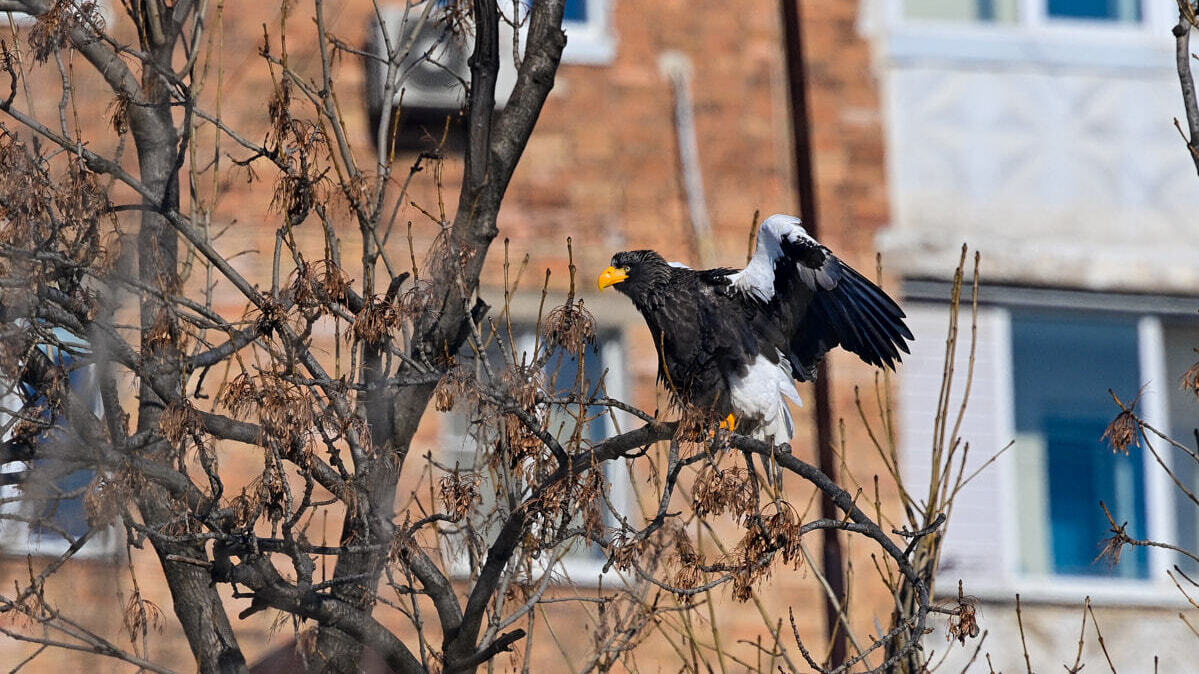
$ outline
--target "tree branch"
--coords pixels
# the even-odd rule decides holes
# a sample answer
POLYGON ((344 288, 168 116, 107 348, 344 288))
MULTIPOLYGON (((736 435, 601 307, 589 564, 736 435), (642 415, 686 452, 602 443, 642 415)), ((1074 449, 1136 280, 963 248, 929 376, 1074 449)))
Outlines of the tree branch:
POLYGON ((262 556, 252 556, 243 563, 231 566, 227 580, 247 586, 254 590, 254 603, 267 605, 306 618, 315 620, 323 626, 334 628, 377 650, 394 671, 406 674, 426 674, 426 670, 399 638, 375 620, 365 611, 357 609, 348 603, 330 595, 316 592, 303 593, 282 578, 267 558, 262 556))
POLYGON ((1178 0, 1179 10, 1179 21, 1173 29, 1175 40, 1175 55, 1176 67, 1180 82, 1189 135, 1186 139, 1187 147, 1197 171, 1199 172, 1199 133, 1199 108, 1190 61, 1192 57, 1189 48, 1189 41, 1195 18, 1195 12, 1188 0, 1178 0))

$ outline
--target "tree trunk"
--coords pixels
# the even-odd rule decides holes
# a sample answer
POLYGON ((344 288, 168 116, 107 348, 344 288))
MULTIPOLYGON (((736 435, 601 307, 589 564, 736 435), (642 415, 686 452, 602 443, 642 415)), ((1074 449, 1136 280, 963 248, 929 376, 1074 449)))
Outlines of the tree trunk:
MULTIPOLYGON (((149 104, 131 107, 130 126, 135 141, 141 180, 158 197, 159 204, 146 199, 138 237, 138 279, 143 285, 172 294, 179 290, 177 235, 161 212, 179 207, 179 140, 171 113, 169 92, 161 78, 146 68, 141 87, 149 104)), ((203 545, 170 543, 151 538, 172 595, 174 609, 184 631, 201 673, 246 672, 246 665, 216 587, 206 569, 168 559, 170 555, 202 560, 208 557, 203 545)), ((162 312, 163 303, 147 295, 140 308, 142 351, 146 369, 158 381, 140 383, 137 431, 157 431, 164 404, 154 390, 182 393, 187 374, 183 367, 179 345, 170 336, 164 338, 160 316, 170 324, 169 335, 177 335, 178 326, 162 312)), ((165 489, 151 485, 137 493, 136 500, 146 527, 158 531, 178 521, 179 509, 165 489)), ((151 460, 170 460, 165 454, 176 451, 164 442, 147 445, 151 460)), ((155 58, 163 68, 170 68, 170 46, 161 48, 155 58)))

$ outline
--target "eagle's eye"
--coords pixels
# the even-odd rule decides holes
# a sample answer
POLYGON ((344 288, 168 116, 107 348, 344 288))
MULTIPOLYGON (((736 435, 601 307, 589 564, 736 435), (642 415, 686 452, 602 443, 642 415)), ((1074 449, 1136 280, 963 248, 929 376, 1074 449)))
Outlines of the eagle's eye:
POLYGON ((622 269, 622 271, 626 273, 626 274, 630 272, 630 267, 628 266, 624 266, 620 269, 622 269))

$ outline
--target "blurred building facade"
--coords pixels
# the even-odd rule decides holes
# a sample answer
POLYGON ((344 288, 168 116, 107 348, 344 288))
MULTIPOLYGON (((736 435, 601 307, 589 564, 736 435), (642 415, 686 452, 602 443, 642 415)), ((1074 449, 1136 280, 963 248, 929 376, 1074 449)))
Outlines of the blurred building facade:
MULTIPOLYGON (((1178 18, 1174 3, 1073 0, 900 0, 870 4, 864 18, 884 91, 892 222, 879 241, 893 272, 903 276, 907 309, 920 340, 904 370, 901 391, 905 471, 926 485, 937 398, 928 394, 940 386, 946 344, 928 336, 946 333, 951 268, 963 242, 982 254, 982 285, 972 383, 965 378, 969 357, 970 307, 963 308, 952 411, 970 385, 962 436, 971 445, 967 474, 1012 442, 1011 446, 963 490, 954 509, 940 572, 941 590, 952 591, 961 577, 967 592, 981 597, 995 669, 1023 668, 1022 650, 995 646, 1020 642, 1013 598, 1019 592, 1034 669, 1073 662, 1083 599, 1090 596, 1117 668, 1148 672, 1154 655, 1162 656, 1162 671, 1188 671, 1199 648, 1178 610, 1191 607, 1166 574, 1186 558, 1161 548, 1128 549, 1117 565, 1100 556, 1110 529, 1101 500, 1133 538, 1168 541, 1196 550, 1196 504, 1172 483, 1154 455, 1173 468, 1187 489, 1195 489, 1194 458, 1158 439, 1117 453, 1101 437, 1118 410, 1109 390, 1159 428, 1193 448, 1199 412, 1193 393, 1179 389, 1180 377, 1198 356, 1199 222, 1194 216, 1199 178, 1173 120, 1185 122, 1171 31, 1178 18)), ((1094 633, 1089 632, 1086 659, 1103 661, 1094 633)))
MULTIPOLYGON (((536 320, 544 270, 551 270, 550 289, 561 300, 569 283, 566 238, 571 236, 580 291, 597 321, 608 390, 650 410, 667 407, 656 392, 656 355, 642 320, 622 295, 593 292, 595 277, 617 250, 652 248, 691 264, 743 265, 756 213, 798 212, 780 6, 767 0, 730 4, 713 0, 632 2, 613 0, 569 0, 567 10, 568 43, 556 84, 509 188, 498 223, 515 269, 527 253, 530 264, 511 306, 517 329, 536 320), (681 157, 680 144, 699 150, 681 157)), ((879 92, 855 2, 805 2, 815 169, 824 241, 855 267, 873 269, 876 233, 889 218, 879 92)), ((122 617, 134 571, 143 597, 163 609, 163 630, 151 634, 147 659, 181 670, 190 669, 190 652, 170 610, 171 600, 151 551, 134 549, 128 563, 122 535, 89 547, 86 561, 68 565, 46 582, 47 599, 72 607, 81 623, 126 646, 122 617)), ((285 15, 274 2, 223 8, 220 115, 248 138, 260 138, 269 126, 265 96, 276 84, 257 52, 265 27, 274 41, 286 27, 289 65, 308 73, 320 64, 312 38, 310 5, 292 3, 285 15)), ((825 594, 810 572, 779 567, 772 576, 769 592, 720 612, 715 623, 731 652, 756 660, 755 642, 794 606, 800 631, 816 653, 822 648, 825 594)), ((270 255, 282 216, 269 209, 269 185, 248 182, 244 173, 221 183, 213 214, 213 230, 225 230, 215 244, 248 278, 270 283, 270 255)), ((583 657, 591 650, 595 616, 565 604, 547 606, 547 620, 570 628, 535 643, 534 671, 560 671, 562 657, 583 657)), ((362 61, 348 56, 337 61, 336 79, 350 141, 369 157, 376 138, 368 104, 370 94, 362 61)), ((107 121, 111 93, 82 76, 74 85, 81 122, 96 152, 110 151, 117 142, 107 121)), ((269 611, 235 622, 250 663, 291 649, 292 630, 269 611)), ((61 547, 50 536, 24 535, 4 539, 0 577, 27 578, 31 566, 36 574, 61 547)), ((368 45, 372 0, 325 3, 329 30, 348 45, 368 45)), ((850 606, 850 618, 863 636, 889 620, 889 594, 874 580, 857 584, 850 606)), ((438 104, 412 116, 395 163, 402 172, 443 128, 438 104)), ((854 385, 871 386, 874 373, 855 358, 836 358, 835 414, 851 417, 854 385)), ((453 450, 462 441, 451 417, 430 411, 414 445, 417 452, 453 450)), ((74 670, 84 657, 96 671, 120 671, 114 662, 65 651, 47 651, 31 666, 39 671, 74 670)), ((262 471, 260 455, 233 444, 219 449, 222 470, 251 479, 262 471)), ((498 307, 504 290, 503 242, 498 240, 490 253, 482 295, 498 307)), ((636 656, 643 666, 671 668, 680 656, 668 640, 652 635, 636 656)), ((35 99, 43 114, 56 114, 59 80, 53 69, 42 69, 35 99)), ((797 414, 796 454, 815 462, 809 405, 797 414)), ((452 203, 461 169, 461 157, 451 147, 442 166, 444 192, 452 203)), ((439 231, 419 214, 411 214, 417 260, 439 231)), ((885 470, 873 451, 855 452, 847 460, 864 476, 885 470)), ((0 639, 0 662, 19 662, 37 647, 0 639)), ((575 581, 594 587, 599 565, 585 559, 567 569, 575 581)), ((300 247, 321 251, 319 227, 296 228, 300 247)), ((438 203, 436 190, 417 180, 409 198, 426 206, 438 203)), ((233 292, 216 296, 216 309, 234 316, 245 308, 233 292)), ((870 546, 857 545, 847 552, 857 569, 871 569, 870 546)), ((117 39, 132 40, 134 27, 113 18, 117 39)), ((376 615, 399 628, 405 621, 382 606, 376 615)), ((249 604, 223 591, 232 616, 249 604)), ((408 248, 397 235, 392 255, 406 264, 408 248)), ((797 482, 796 502, 806 501, 808 491, 797 482)), ((894 490, 884 485, 882 502, 893 503, 894 490)), ((815 560, 821 556, 815 536, 809 543, 815 560)), ((811 388, 800 390, 810 404, 811 388)))
MULTIPOLYGON (((893 293, 902 296, 917 339, 896 380, 904 473, 914 485, 925 479, 942 365, 949 282, 963 241, 982 252, 984 285, 970 406, 962 429, 976 467, 1015 437, 1017 443, 967 486, 956 506, 939 579, 942 591, 954 590, 958 578, 985 602, 981 619, 995 658, 1020 656, 1012 598, 1020 591, 1036 630, 1033 656, 1052 667, 1071 658, 1083 595, 1091 593, 1107 641, 1162 641, 1162 656, 1194 649, 1176 613, 1182 599, 1162 575, 1175 559, 1163 551, 1129 552, 1118 567, 1094 561, 1107 528, 1097 502, 1101 497, 1134 536, 1176 540, 1194 550, 1197 521, 1143 448, 1115 456, 1098 439, 1116 410, 1106 389, 1129 401, 1146 382, 1140 408, 1150 420, 1187 438, 1195 405, 1175 385, 1199 339, 1193 296, 1199 294, 1199 225, 1188 216, 1199 182, 1170 118, 1182 115, 1173 70, 1169 11, 1145 0, 1091 3, 1072 0, 802 0, 812 152, 821 240, 869 276, 881 248, 893 293)), ((535 322, 543 269, 551 270, 550 289, 562 295, 568 284, 566 237, 570 235, 586 304, 597 318, 608 391, 650 410, 657 408, 655 353, 642 320, 623 297, 589 290, 614 251, 649 247, 692 264, 741 266, 755 213, 798 212, 780 6, 772 1, 569 0, 568 45, 556 84, 507 194, 499 224, 514 263, 529 255, 528 279, 511 304, 516 324, 535 322)), ((274 34, 283 19, 276 5, 226 7, 222 37, 228 58, 222 116, 249 137, 268 126, 263 97, 240 94, 270 91, 272 77, 255 52, 265 23, 274 34)), ((119 540, 50 579, 48 593, 94 609, 83 621, 119 640, 128 569, 119 540)), ((881 506, 897 515, 897 488, 857 422, 855 392, 874 388, 874 372, 849 355, 831 356, 833 418, 846 418, 845 477, 868 489, 877 474, 881 506)), ((818 649, 823 628, 823 593, 811 575, 779 568, 761 605, 739 604, 716 618, 728 644, 764 635, 763 613, 780 618, 793 605, 802 634, 818 649)), ((256 185, 226 184, 215 217, 231 230, 218 244, 222 252, 270 251, 280 219, 256 185)), ((875 579, 869 545, 852 544, 847 555, 857 572, 850 614, 859 635, 874 633, 889 620, 890 597, 875 579)), ((168 623, 148 657, 186 671, 190 659, 151 555, 135 552, 133 566, 145 595, 164 608, 168 623)), ((366 152, 375 140, 367 76, 361 62, 346 57, 337 67, 349 135, 366 152)), ((289 644, 292 635, 265 612, 237 624, 250 662, 289 644)), ((371 0, 348 0, 328 7, 330 29, 347 44, 368 45, 371 0)), ((444 120, 444 104, 425 100, 408 122, 396 167, 406 167, 444 120)), ((461 445, 452 418, 430 412, 415 445, 420 453, 461 445)), ((552 605, 554 623, 578 626, 557 634, 566 652, 584 654, 590 646, 589 616, 552 605)), ((47 541, 7 539, 0 577, 26 575, 26 554, 54 551, 47 541)), ((815 462, 811 404, 797 412, 796 453, 815 462)), ((503 296, 502 243, 490 253, 484 297, 503 296)), ((299 69, 320 62, 312 42, 289 37, 290 60, 299 69)), ((667 642, 651 639, 638 661, 672 663, 679 657, 667 642)), ((222 450, 222 463, 252 477, 256 460, 237 447, 222 450)), ((238 256, 238 268, 252 278, 269 278, 269 255, 238 256)), ((102 88, 81 116, 109 135, 102 88)), ((460 161, 451 151, 443 167, 447 195, 454 194, 460 161)), ((33 648, 0 640, 0 661, 17 662, 33 648)), ((562 654, 545 638, 535 645, 547 672, 562 654)), ((599 566, 584 559, 573 567, 574 580, 589 583, 599 566)), ((45 669, 68 666, 71 654, 46 654, 37 661, 45 669)), ((301 2, 289 12, 298 37, 311 11, 301 2)), ((306 245, 320 247, 318 228, 297 230, 306 245)), ((1143 649, 1112 647, 1113 657, 1141 657, 1143 649)), ((415 228, 418 254, 436 233, 415 228)), ((231 615, 249 602, 228 597, 231 615)), ((928 644, 943 651, 940 628, 928 644)), ((222 310, 239 310, 231 294, 222 310)), ((437 199, 428 189, 413 199, 437 199)))

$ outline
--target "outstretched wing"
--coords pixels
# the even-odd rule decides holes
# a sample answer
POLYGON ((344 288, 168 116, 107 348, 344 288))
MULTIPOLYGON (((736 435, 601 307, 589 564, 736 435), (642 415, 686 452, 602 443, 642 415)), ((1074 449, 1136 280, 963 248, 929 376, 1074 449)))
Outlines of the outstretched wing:
POLYGON ((756 251, 746 268, 727 277, 732 290, 762 305, 762 313, 777 325, 786 341, 785 347, 798 378, 805 381, 814 378, 816 365, 827 351, 838 345, 854 353, 871 365, 892 367, 900 360, 900 351, 908 353, 907 341, 914 338, 903 320, 905 313, 883 290, 839 259, 807 233, 797 217, 774 214, 764 221, 758 236, 756 251))

